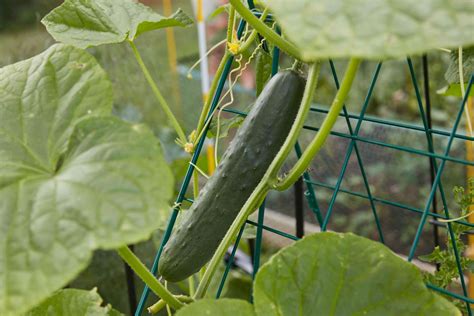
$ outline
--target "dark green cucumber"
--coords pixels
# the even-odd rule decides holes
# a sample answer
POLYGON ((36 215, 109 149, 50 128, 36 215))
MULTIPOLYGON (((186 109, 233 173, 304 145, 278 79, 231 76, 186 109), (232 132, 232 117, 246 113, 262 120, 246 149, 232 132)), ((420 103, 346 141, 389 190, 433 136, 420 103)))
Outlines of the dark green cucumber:
POLYGON ((274 158, 282 146, 296 117, 304 91, 305 81, 300 75, 293 71, 287 70, 279 73, 271 79, 265 87, 226 151, 216 171, 210 178, 185 216, 173 233, 165 247, 159 262, 159 274, 169 281, 175 282, 185 279, 196 272, 209 261, 237 215, 251 194, 263 177, 274 158))

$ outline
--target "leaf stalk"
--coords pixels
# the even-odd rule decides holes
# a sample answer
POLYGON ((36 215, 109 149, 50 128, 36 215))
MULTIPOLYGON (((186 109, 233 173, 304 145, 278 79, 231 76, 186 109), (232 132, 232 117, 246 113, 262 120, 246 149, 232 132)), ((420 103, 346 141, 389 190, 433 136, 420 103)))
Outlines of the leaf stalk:
POLYGON ((117 249, 118 253, 121 257, 134 271, 154 293, 160 297, 168 304, 174 309, 177 310, 185 305, 179 300, 163 285, 158 281, 155 277, 146 267, 143 263, 126 245, 117 249))
POLYGON ((187 142, 186 136, 183 130, 170 108, 167 102, 163 96, 145 64, 134 42, 130 40, 128 42, 131 47, 135 57, 145 77, 155 96, 165 113, 176 132, 181 142, 184 144, 187 142))

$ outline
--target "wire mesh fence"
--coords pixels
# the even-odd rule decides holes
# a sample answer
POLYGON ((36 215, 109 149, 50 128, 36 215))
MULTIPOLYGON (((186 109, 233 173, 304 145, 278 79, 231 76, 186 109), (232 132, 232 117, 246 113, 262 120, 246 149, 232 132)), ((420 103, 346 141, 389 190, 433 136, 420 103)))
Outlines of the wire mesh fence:
MULTIPOLYGON (((449 235, 459 277, 459 289, 447 289, 428 283, 429 288, 465 302, 466 312, 471 315, 470 304, 474 302, 468 293, 465 275, 461 265, 462 253, 457 249, 453 228, 454 223, 470 227, 474 225, 465 219, 450 220, 457 215, 451 195, 454 186, 464 182, 464 167, 474 166, 474 162, 465 158, 464 142, 474 142, 474 137, 466 135, 460 126, 469 93, 473 83, 472 75, 467 88, 466 96, 458 105, 457 114, 449 129, 436 128, 432 126, 427 55, 420 58, 423 67, 423 78, 418 78, 411 58, 407 58, 406 65, 410 74, 410 81, 415 95, 418 114, 417 122, 406 122, 368 114, 371 99, 380 75, 384 70, 383 63, 376 64, 364 99, 360 101, 359 112, 351 112, 344 108, 324 150, 314 160, 311 168, 306 171, 296 191, 296 201, 302 193, 306 198, 307 217, 320 226, 322 231, 342 227, 378 240, 398 252, 406 253, 408 262, 440 245, 443 236, 449 235), (459 182, 452 182, 453 174, 459 175, 459 182), (388 186, 386 178, 393 179, 388 186), (452 175, 446 178, 448 172, 452 175)), ((264 221, 265 205, 261 205, 256 220, 248 220, 238 235, 224 270, 216 296, 220 296, 246 225, 258 227, 253 256, 253 275, 259 270, 262 245, 262 234, 264 230, 292 240, 297 240, 302 236, 301 216, 297 216, 297 234, 293 235, 269 226, 264 221)), ((326 107, 316 105, 311 108, 311 116, 304 128, 300 143, 295 146, 295 153, 298 158, 306 145, 304 135, 313 135, 320 129, 318 124, 328 111, 326 107)), ((191 198, 186 195, 193 171, 206 137, 205 132, 197 146, 176 200, 176 206, 185 201, 192 202, 191 198)), ((180 209, 175 207, 151 270, 155 274, 162 250, 170 235, 180 209)), ((232 65, 232 58, 226 65, 208 115, 216 108, 232 65)), ((141 315, 150 290, 146 286, 134 315, 141 315)), ((273 52, 273 74, 278 71, 279 52, 276 47, 273 52)), ((339 87, 338 75, 334 63, 329 61, 335 87, 339 87)), ((225 112, 235 115, 246 116, 243 111, 226 107, 225 112)), ((241 21, 236 35, 241 36, 246 22, 241 21)))

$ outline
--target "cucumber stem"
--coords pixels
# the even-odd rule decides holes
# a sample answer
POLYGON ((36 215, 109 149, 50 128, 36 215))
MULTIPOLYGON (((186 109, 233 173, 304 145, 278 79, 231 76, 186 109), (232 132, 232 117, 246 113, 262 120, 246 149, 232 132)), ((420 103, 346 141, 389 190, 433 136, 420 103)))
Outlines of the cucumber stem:
POLYGON ((232 241, 237 234, 249 215, 260 205, 270 189, 269 183, 271 183, 272 176, 277 173, 294 144, 307 116, 318 78, 320 69, 320 62, 311 65, 308 76, 310 76, 306 84, 302 102, 295 121, 285 142, 262 179, 246 202, 226 234, 212 258, 207 267, 204 275, 193 298, 196 299, 202 298, 205 294, 212 278, 232 241))
POLYGON ((330 108, 329 112, 324 121, 320 129, 306 149, 300 159, 296 163, 285 178, 273 184, 271 188, 281 191, 285 190, 295 183, 308 167, 314 157, 319 151, 324 144, 334 125, 343 106, 351 87, 361 61, 359 58, 352 58, 350 60, 340 88, 337 93, 330 108))
POLYGON ((117 249, 118 253, 121 257, 134 271, 154 293, 160 297, 168 304, 174 309, 177 310, 185 305, 179 300, 160 283, 155 277, 146 267, 136 255, 126 246, 117 249))
POLYGON ((301 59, 301 55, 297 47, 292 44, 284 39, 275 32, 270 28, 262 21, 255 17, 253 13, 247 8, 242 4, 241 0, 229 0, 230 3, 246 22, 250 25, 268 41, 279 47, 283 51, 292 56, 298 59, 301 59))
POLYGON ((302 62, 296 59, 295 60, 291 68, 291 70, 298 72, 302 70, 303 64, 302 62))
POLYGON ((155 96, 162 108, 176 132, 179 138, 184 145, 187 141, 185 134, 182 128, 174 115, 165 99, 161 93, 158 87, 145 64, 136 46, 133 41, 129 40, 129 43, 136 59, 145 77, 155 96))
MULTIPOLYGON (((251 33, 248 37, 242 44, 239 49, 238 52, 240 54, 244 52, 249 49, 249 48, 253 43, 257 37, 258 33, 256 29, 253 29, 251 33)), ((264 22, 268 14, 268 8, 266 8, 263 12, 260 18, 261 21, 264 22)))

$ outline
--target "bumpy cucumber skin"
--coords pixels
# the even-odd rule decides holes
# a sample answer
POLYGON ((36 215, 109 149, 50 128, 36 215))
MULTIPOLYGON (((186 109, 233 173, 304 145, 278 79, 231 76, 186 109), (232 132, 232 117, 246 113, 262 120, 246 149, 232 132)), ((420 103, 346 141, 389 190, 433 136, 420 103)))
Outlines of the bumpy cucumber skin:
POLYGON ((200 193, 196 200, 172 235, 165 247, 159 262, 159 274, 169 281, 174 282, 180 281, 195 273, 211 259, 219 244, 246 201, 260 181, 283 144, 296 117, 304 91, 305 81, 300 75, 293 71, 287 70, 279 73, 272 78, 265 87, 223 156, 221 162, 200 193))

